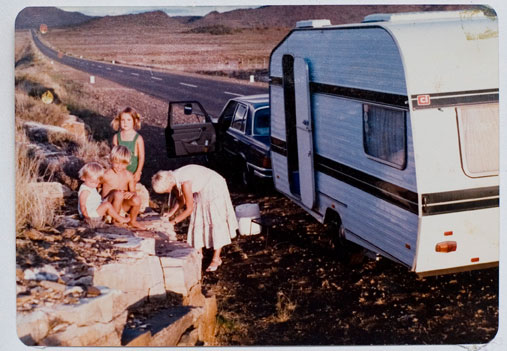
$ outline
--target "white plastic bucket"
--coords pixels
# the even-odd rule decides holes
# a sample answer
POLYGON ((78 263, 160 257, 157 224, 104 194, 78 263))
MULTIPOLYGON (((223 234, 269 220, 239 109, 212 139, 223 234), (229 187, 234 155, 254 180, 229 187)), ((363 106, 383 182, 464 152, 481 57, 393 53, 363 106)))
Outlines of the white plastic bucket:
POLYGON ((260 233, 262 228, 260 224, 252 222, 252 220, 260 218, 260 210, 258 204, 249 204, 237 205, 235 210, 239 225, 239 231, 241 235, 255 235, 260 233))

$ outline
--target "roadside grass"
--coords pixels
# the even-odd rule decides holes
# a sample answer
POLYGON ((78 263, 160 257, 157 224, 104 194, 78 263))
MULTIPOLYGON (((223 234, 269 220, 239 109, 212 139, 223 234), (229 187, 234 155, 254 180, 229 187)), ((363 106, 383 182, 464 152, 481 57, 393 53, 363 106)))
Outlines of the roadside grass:
POLYGON ((55 221, 58 206, 56 202, 48 202, 37 193, 32 190, 31 184, 39 180, 40 167, 42 160, 37 157, 30 156, 29 148, 26 143, 20 142, 16 144, 16 198, 15 202, 16 212, 16 233, 19 234, 28 227, 31 227, 40 230, 53 225, 55 221))
MULTIPOLYGON (((16 224, 16 236, 19 237, 24 230, 32 228, 42 230, 55 225, 57 216, 60 210, 60 204, 56 201, 49 201, 43 196, 37 192, 33 191, 33 183, 50 180, 54 177, 53 169, 46 168, 50 163, 38 152, 34 151, 33 141, 27 136, 25 122, 30 121, 46 125, 61 126, 69 117, 71 113, 89 121, 106 120, 106 118, 95 118, 98 114, 92 111, 93 102, 86 98, 78 98, 84 94, 81 85, 67 82, 57 74, 52 72, 47 61, 39 58, 28 38, 21 37, 16 43, 15 96, 15 157, 16 186, 15 190, 16 224), (54 98, 52 102, 44 103, 40 96, 47 91, 51 91, 54 98)), ((70 156, 74 156, 86 163, 92 161, 97 161, 106 165, 110 149, 107 141, 103 140, 98 142, 93 137, 84 137, 54 128, 47 128, 46 142, 65 152, 70 156)), ((103 125, 93 126, 89 128, 98 131, 105 129, 103 125)), ((101 134, 96 132, 100 139, 101 134)), ((109 125, 105 130, 109 130, 109 125)))

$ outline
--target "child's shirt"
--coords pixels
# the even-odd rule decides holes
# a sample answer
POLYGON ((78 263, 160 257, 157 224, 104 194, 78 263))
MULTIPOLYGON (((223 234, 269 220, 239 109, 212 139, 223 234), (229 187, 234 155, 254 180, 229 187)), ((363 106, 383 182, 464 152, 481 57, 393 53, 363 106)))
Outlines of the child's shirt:
MULTIPOLYGON (((83 190, 88 190, 89 194, 86 200, 85 206, 89 217, 92 218, 100 218, 99 214, 97 213, 97 209, 101 203, 102 199, 96 188, 92 188, 88 186, 83 183, 80 187, 78 193, 78 199, 83 190)), ((79 200, 78 203, 78 211, 80 216, 83 217, 83 214, 81 208, 79 200)))
POLYGON ((135 173, 138 167, 138 157, 135 153, 136 145, 137 138, 139 137, 139 133, 136 133, 134 139, 131 141, 126 141, 121 139, 121 132, 118 132, 117 135, 118 145, 120 145, 124 146, 128 148, 131 154, 130 162, 127 168, 127 170, 131 172, 131 173, 135 173))

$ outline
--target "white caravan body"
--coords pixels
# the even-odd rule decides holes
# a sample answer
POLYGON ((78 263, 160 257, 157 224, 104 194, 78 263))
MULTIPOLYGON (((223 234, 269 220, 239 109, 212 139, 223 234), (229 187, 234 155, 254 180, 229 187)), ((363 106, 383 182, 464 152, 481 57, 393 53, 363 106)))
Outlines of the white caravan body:
POLYGON ((498 31, 496 16, 488 16, 479 11, 459 11, 370 15, 360 24, 332 26, 326 21, 302 21, 273 51, 270 58, 271 152, 275 187, 323 223, 331 211, 338 215, 347 239, 404 265, 421 275, 426 275, 481 268, 497 265, 499 254, 499 127, 498 100, 499 96, 498 31))

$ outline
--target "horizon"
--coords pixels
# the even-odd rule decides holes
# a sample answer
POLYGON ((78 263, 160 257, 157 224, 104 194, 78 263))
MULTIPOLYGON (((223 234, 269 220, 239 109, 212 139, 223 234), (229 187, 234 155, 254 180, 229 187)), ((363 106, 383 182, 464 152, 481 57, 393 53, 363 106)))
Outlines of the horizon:
POLYGON ((58 9, 69 12, 77 12, 89 16, 98 16, 102 17, 107 16, 114 16, 143 13, 157 11, 163 11, 169 16, 204 16, 214 11, 220 12, 220 13, 232 11, 238 9, 248 9, 261 7, 257 5, 255 6, 57 6, 58 9))

